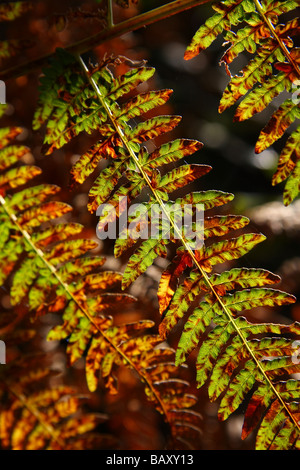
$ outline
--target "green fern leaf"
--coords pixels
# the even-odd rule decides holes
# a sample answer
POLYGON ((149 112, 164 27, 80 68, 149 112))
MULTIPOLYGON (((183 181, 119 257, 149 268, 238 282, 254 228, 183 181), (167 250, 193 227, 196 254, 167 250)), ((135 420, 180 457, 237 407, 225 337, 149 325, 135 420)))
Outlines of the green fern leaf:
MULTIPOLYGON (((277 96, 284 92, 293 93, 292 85, 299 79, 300 73, 298 48, 294 47, 293 38, 299 34, 299 19, 295 15, 298 4, 294 1, 275 2, 270 0, 258 1, 235 0, 218 2, 212 6, 216 12, 196 33, 185 53, 185 59, 190 59, 211 45, 222 33, 225 40, 224 44, 229 45, 220 62, 225 65, 230 80, 220 101, 219 112, 226 110, 242 98, 236 110, 234 121, 240 121, 249 119, 269 106, 277 96), (252 57, 248 64, 242 69, 241 74, 232 77, 229 66, 239 55, 246 52, 252 57), (279 21, 282 15, 289 12, 294 16, 281 24, 279 21)), ((273 114, 269 122, 262 131, 256 144, 255 151, 259 153, 268 148, 283 135, 289 126, 299 118, 298 99, 293 100, 286 100, 273 114)), ((286 171, 286 179, 290 174, 289 167, 294 169, 296 161, 291 158, 287 160, 291 140, 288 140, 282 152, 283 157, 279 161, 278 169, 272 181, 276 185, 280 176, 284 174, 281 170, 283 160, 286 171)), ((298 173, 295 169, 292 177, 287 182, 284 193, 284 202, 287 206, 299 193, 298 173)))

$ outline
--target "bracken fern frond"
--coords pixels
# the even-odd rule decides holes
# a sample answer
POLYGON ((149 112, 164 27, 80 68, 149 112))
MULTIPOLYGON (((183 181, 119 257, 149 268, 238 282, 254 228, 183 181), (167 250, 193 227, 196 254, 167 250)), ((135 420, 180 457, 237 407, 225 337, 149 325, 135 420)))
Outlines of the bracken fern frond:
POLYGON ((28 147, 11 145, 13 139, 22 130, 18 128, 4 128, 2 132, 0 160, 0 196, 1 210, 0 215, 2 227, 0 240, 1 246, 1 286, 9 280, 11 304, 16 306, 22 303, 27 305, 33 319, 50 312, 62 313, 63 323, 50 329, 48 340, 66 340, 68 360, 70 365, 85 355, 87 384, 91 391, 96 391, 100 378, 112 394, 117 392, 115 373, 116 366, 124 365, 134 370, 145 385, 145 393, 169 425, 173 442, 176 446, 188 444, 190 434, 199 428, 200 416, 188 408, 196 403, 196 398, 189 393, 189 382, 179 380, 180 387, 172 390, 177 370, 174 361, 174 351, 168 347, 163 348, 161 337, 149 331, 155 324, 150 320, 138 321, 119 325, 115 324, 111 315, 114 309, 123 307, 135 301, 134 296, 117 291, 123 277, 119 272, 99 271, 105 260, 98 256, 90 256, 88 252, 98 245, 95 241, 79 237, 83 229, 81 225, 56 220, 72 209, 64 203, 49 200, 58 190, 57 186, 48 185, 28 186, 23 189, 24 184, 40 173, 39 167, 19 164, 28 147))

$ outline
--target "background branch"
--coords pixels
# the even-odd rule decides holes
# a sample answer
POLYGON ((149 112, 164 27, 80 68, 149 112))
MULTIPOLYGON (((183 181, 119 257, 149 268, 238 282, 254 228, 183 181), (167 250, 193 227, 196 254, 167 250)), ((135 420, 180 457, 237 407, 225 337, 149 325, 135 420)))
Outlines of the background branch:
MULTIPOLYGON (((132 31, 136 30, 179 13, 183 11, 212 1, 213 0, 176 0, 170 3, 128 19, 115 25, 110 26, 96 34, 70 45, 65 47, 65 50, 71 53, 81 55, 100 44, 132 31)), ((5 80, 24 75, 37 68, 43 67, 53 55, 54 51, 50 53, 38 58, 0 71, 0 79, 5 80)))

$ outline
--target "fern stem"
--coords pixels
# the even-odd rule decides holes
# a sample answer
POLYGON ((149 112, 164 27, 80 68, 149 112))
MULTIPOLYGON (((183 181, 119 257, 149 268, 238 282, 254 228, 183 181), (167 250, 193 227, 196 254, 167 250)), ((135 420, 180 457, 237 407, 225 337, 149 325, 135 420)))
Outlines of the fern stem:
POLYGON ((264 21, 267 25, 270 30, 273 37, 278 43, 283 53, 289 62, 293 67, 295 71, 298 75, 300 78, 300 68, 298 65, 291 56, 290 51, 282 40, 278 35, 272 22, 268 16, 266 15, 260 2, 260 0, 254 0, 254 2, 259 13, 262 17, 264 21))
MULTIPOLYGON (((108 27, 96 34, 88 37, 82 40, 65 47, 65 51, 75 54, 82 54, 92 49, 98 45, 127 33, 149 25, 162 20, 179 13, 197 6, 211 2, 213 0, 175 0, 175 1, 128 19, 117 24, 113 24, 112 27, 108 27)), ((24 63, 20 65, 15 65, 0 72, 0 78, 4 81, 8 79, 17 77, 32 72, 33 69, 43 67, 53 57, 54 53, 49 53, 38 58, 24 63)))
POLYGON ((217 291, 212 284, 207 274, 201 267, 193 251, 183 235, 182 232, 171 218, 169 213, 166 209, 163 201, 153 186, 149 177, 144 170, 136 154, 128 144, 127 140, 123 131, 119 125, 106 101, 93 78, 89 73, 89 71, 81 56, 78 56, 79 61, 84 71, 88 81, 90 82, 94 89, 101 104, 107 113, 111 122, 114 127, 127 151, 132 158, 152 193, 155 199, 160 206, 172 228, 183 245, 185 249, 189 254, 195 265, 201 274, 207 286, 213 294, 232 325, 239 336, 242 342, 252 359, 256 364, 258 369, 261 373, 277 398, 284 408, 292 421, 300 431, 299 424, 278 392, 264 370, 261 364, 249 346, 244 336, 236 324, 232 315, 227 307, 223 302, 217 291))
POLYGON ((163 400, 161 400, 151 381, 149 381, 146 374, 144 374, 118 346, 114 344, 112 340, 105 333, 94 320, 90 313, 87 311, 70 290, 68 285, 62 280, 57 272, 56 268, 45 259, 44 254, 32 241, 30 234, 24 229, 21 226, 18 222, 17 218, 13 212, 8 208, 5 200, 1 194, 0 197, 0 202, 7 215, 14 224, 18 230, 26 240, 32 249, 40 258, 47 268, 55 277, 58 283, 62 286, 69 298, 71 300, 76 303, 77 307, 93 326, 111 346, 122 358, 141 378, 143 382, 147 384, 160 407, 163 414, 168 422, 168 412, 164 405, 163 400))

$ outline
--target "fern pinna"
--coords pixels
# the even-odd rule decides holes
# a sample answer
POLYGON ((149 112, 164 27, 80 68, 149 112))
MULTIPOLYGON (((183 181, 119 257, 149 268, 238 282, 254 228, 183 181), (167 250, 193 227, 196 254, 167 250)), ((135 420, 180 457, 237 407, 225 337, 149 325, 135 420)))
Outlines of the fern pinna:
POLYGON ((166 257, 169 244, 175 247, 176 255, 162 275, 158 291, 161 315, 160 334, 165 340, 173 328, 185 321, 176 354, 176 364, 181 364, 194 349, 199 348, 196 362, 198 387, 208 381, 211 400, 221 397, 219 412, 220 419, 226 419, 246 400, 247 406, 242 437, 246 436, 258 426, 257 449, 299 448, 299 383, 293 375, 299 371, 294 342, 299 335, 299 325, 252 324, 239 313, 258 306, 273 306, 294 303, 293 296, 270 287, 279 281, 279 277, 266 270, 235 268, 220 273, 218 265, 241 257, 266 238, 258 233, 244 233, 232 238, 226 237, 230 232, 243 229, 249 221, 246 217, 231 215, 217 215, 209 211, 232 201, 233 195, 219 191, 195 191, 176 199, 177 206, 202 204, 204 208, 204 245, 192 250, 189 228, 182 234, 173 215, 168 214, 169 195, 208 172, 209 166, 182 163, 183 159, 200 149, 202 144, 194 140, 178 139, 163 144, 151 152, 150 141, 173 129, 181 119, 177 116, 153 116, 142 119, 144 114, 167 101, 171 90, 137 92, 137 87, 152 76, 153 69, 146 67, 132 68, 119 74, 115 70, 118 61, 109 58, 100 65, 87 67, 81 57, 74 58, 59 50, 57 57, 41 79, 41 97, 34 121, 36 130, 46 123, 44 150, 49 153, 67 143, 83 131, 90 133, 95 130, 101 138, 78 161, 71 170, 72 179, 81 184, 96 170, 99 160, 106 159, 107 165, 96 178, 89 193, 89 209, 95 212, 99 204, 109 203, 111 211, 100 217, 98 228, 103 229, 115 219, 122 216, 123 207, 117 203, 122 196, 130 204, 147 188, 143 203, 150 220, 145 222, 137 216, 129 218, 130 224, 122 230, 128 236, 118 238, 114 244, 117 257, 129 248, 134 249, 123 275, 122 284, 125 289, 153 263, 158 256, 166 257), (145 239, 141 236, 145 223, 151 224, 151 209, 158 204, 166 217, 159 222, 159 237, 145 239), (132 225, 140 229, 140 236, 131 236, 132 225), (68 70, 61 69, 67 60, 68 70), (163 224, 168 218, 168 228, 163 224))
POLYGON ((299 20, 297 13, 298 1, 290 0, 284 1, 262 0, 226 0, 212 4, 215 13, 198 29, 185 53, 185 59, 189 60, 208 47, 222 34, 227 48, 219 62, 225 66, 230 79, 221 99, 219 109, 220 114, 238 102, 234 120, 239 121, 247 120, 263 110, 269 105, 273 104, 277 108, 273 113, 269 121, 262 130, 257 141, 255 149, 256 153, 260 153, 268 148, 284 135, 290 127, 291 130, 279 158, 277 171, 273 175, 272 184, 276 185, 286 180, 283 198, 286 205, 290 204, 299 193, 300 167, 300 146, 298 121, 300 117, 299 98, 300 62, 299 48, 294 47, 293 38, 299 39, 299 20), (232 76, 229 68, 234 60, 242 54, 251 59, 242 69, 240 74, 232 76), (282 103, 278 107, 273 100, 285 90, 291 95, 282 99, 282 103))
POLYGON ((41 171, 38 167, 19 163, 29 149, 22 145, 13 145, 12 141, 22 130, 18 127, 1 129, 0 177, 1 227, 0 245, 1 285, 9 285, 11 305, 27 304, 32 320, 49 312, 62 313, 63 323, 53 327, 48 334, 48 340, 66 340, 69 366, 85 356, 87 385, 91 391, 95 391, 101 381, 111 393, 117 393, 116 367, 124 365, 133 369, 144 384, 147 397, 161 414, 170 427, 172 446, 182 447, 193 445, 189 441, 199 429, 200 415, 190 409, 196 402, 196 397, 190 394, 190 383, 177 377, 178 369, 174 362, 174 350, 162 344, 161 337, 150 330, 155 324, 149 320, 142 320, 124 324, 115 324, 111 315, 116 308, 126 309, 126 305, 136 300, 132 295, 120 292, 118 288, 122 277, 119 272, 99 271, 105 261, 103 257, 89 255, 89 251, 98 246, 98 242, 80 237, 83 227, 78 224, 61 221, 62 217, 71 210, 70 206, 50 198, 60 190, 57 186, 44 184, 32 186, 27 183, 41 171), (26 184, 25 189, 20 188, 26 184))

